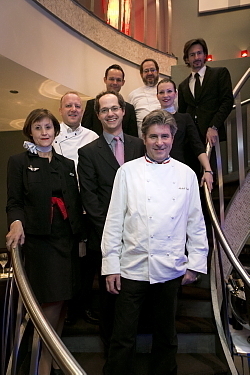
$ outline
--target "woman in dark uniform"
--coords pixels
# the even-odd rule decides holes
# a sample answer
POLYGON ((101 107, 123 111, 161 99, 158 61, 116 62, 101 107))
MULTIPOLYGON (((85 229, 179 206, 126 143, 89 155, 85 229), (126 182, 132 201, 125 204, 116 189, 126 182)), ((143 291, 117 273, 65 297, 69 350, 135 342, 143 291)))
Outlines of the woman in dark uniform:
MULTIPOLYGON (((8 163, 7 178, 7 190, 8 194, 7 213, 9 232, 6 237, 6 244, 8 249, 14 248, 19 244, 23 245, 26 272, 35 295, 41 306, 46 317, 56 331, 60 336, 62 329, 66 311, 65 302, 73 297, 78 287, 78 247, 83 228, 82 217, 82 208, 79 194, 74 162, 60 155, 56 154, 52 147, 52 142, 60 130, 60 125, 56 118, 47 109, 36 109, 29 114, 25 122, 23 130, 29 141, 23 142, 27 151, 18 155, 11 156, 8 163)), ((50 375, 52 359, 44 344, 42 347, 38 375, 50 375)), ((61 374, 61 369, 52 370, 54 374, 61 374)))
POLYGON ((204 181, 207 182, 209 190, 212 191, 213 177, 213 173, 207 156, 205 152, 205 148, 200 138, 197 128, 189 114, 176 112, 175 105, 175 100, 177 96, 177 92, 175 82, 168 78, 165 78, 158 83, 157 88, 157 97, 161 105, 161 109, 165 110, 172 114, 176 121, 178 130, 174 138, 173 145, 170 154, 173 158, 186 164, 189 164, 188 161, 190 154, 195 155, 192 157, 197 158, 198 170, 200 170, 199 162, 201 164, 204 170, 201 180, 201 187, 204 181))

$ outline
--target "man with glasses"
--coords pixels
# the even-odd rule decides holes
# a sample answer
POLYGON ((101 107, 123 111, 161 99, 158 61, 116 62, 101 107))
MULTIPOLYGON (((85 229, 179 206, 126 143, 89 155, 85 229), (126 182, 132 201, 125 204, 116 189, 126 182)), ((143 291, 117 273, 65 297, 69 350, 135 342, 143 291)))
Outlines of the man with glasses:
MULTIPOLYGON (((125 102, 122 96, 116 91, 105 91, 96 96, 95 103, 95 109, 98 119, 102 122, 103 132, 98 139, 79 149, 78 173, 82 203, 86 211, 90 221, 90 227, 87 248, 87 254, 100 275, 101 265, 101 251, 100 247, 103 229, 110 200, 114 179, 117 171, 122 164, 128 161, 135 159, 144 155, 144 146, 142 140, 136 137, 124 134, 122 124, 125 112, 125 102)), ((100 330, 103 341, 107 349, 112 331, 114 311, 114 296, 110 295, 106 290, 105 279, 100 282, 101 299, 100 330)))
POLYGON ((130 93, 128 97, 128 101, 134 106, 136 114, 137 121, 138 133, 139 137, 142 137, 141 128, 142 122, 144 117, 151 111, 156 109, 160 109, 160 104, 157 98, 157 85, 159 78, 159 67, 157 62, 153 59, 145 59, 140 66, 140 74, 142 79, 145 85, 134 90, 130 93))
MULTIPOLYGON (((117 92, 121 92, 120 91, 125 82, 124 78, 125 74, 122 68, 118 64, 113 64, 106 69, 104 78, 104 82, 108 91, 112 90, 117 92)), ((98 135, 102 134, 103 130, 101 122, 98 117, 94 109, 94 99, 92 99, 87 101, 85 110, 83 115, 82 122, 82 126, 92 130, 98 134, 98 135)), ((138 137, 137 125, 135 111, 134 107, 130 103, 126 103, 126 108, 125 113, 123 119, 122 125, 124 133, 134 136, 138 137)))

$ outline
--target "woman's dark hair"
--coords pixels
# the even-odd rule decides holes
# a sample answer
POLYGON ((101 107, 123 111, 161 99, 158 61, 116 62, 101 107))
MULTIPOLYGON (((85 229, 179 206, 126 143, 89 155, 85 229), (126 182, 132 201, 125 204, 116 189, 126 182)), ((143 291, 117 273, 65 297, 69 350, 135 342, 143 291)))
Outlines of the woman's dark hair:
POLYGON ((157 87, 157 95, 158 93, 158 89, 159 85, 163 83, 167 83, 169 82, 173 84, 174 89, 175 93, 177 90, 175 82, 169 78, 166 78, 162 79, 162 80, 158 82, 157 87))
POLYGON ((60 130, 60 124, 58 120, 55 117, 49 110, 41 108, 42 109, 36 109, 30 112, 25 121, 23 129, 23 133, 28 139, 28 140, 33 142, 33 138, 31 135, 31 127, 33 123, 38 122, 45 118, 47 118, 51 120, 53 124, 56 137, 59 134, 60 130))

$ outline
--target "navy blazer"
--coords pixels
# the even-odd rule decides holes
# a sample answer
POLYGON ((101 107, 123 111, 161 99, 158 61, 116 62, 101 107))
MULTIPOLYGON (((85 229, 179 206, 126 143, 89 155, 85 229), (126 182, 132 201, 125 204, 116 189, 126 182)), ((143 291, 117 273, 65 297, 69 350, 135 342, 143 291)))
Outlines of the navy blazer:
MULTIPOLYGON (((36 235, 49 235, 51 230, 51 201, 52 191, 50 177, 51 173, 50 171, 48 158, 42 158, 27 151, 26 152, 16 155, 10 157, 7 170, 7 212, 8 228, 14 220, 21 220, 25 233, 36 235)), ((83 232, 83 213, 76 175, 74 163, 73 161, 57 154, 53 150, 53 156, 56 162, 56 169, 61 177, 62 192, 63 198, 67 211, 71 227, 74 234, 83 232)))
POLYGON ((218 130, 220 141, 226 140, 226 135, 224 123, 231 111, 234 101, 232 91, 232 87, 231 78, 228 70, 224 67, 220 67, 212 68, 207 65, 199 97, 195 99, 190 90, 189 85, 189 80, 190 76, 185 79, 178 87, 178 104, 179 106, 178 111, 182 113, 189 113, 197 125, 202 141, 205 143, 207 128, 214 126, 219 129, 218 130))
MULTIPOLYGON (((103 132, 103 128, 101 122, 98 118, 96 113, 94 109, 94 103, 95 99, 92 99, 87 101, 81 124, 82 126, 94 131, 95 132, 100 136, 103 132)), ((138 131, 135 110, 132 104, 126 102, 125 111, 122 124, 123 130, 124 133, 130 135, 137 137, 138 137, 138 131)))
MULTIPOLYGON (((97 249, 100 245, 103 229, 105 222, 112 191, 113 184, 116 173, 119 167, 120 167, 113 153, 103 135, 100 135, 100 137, 92 142, 84 146, 78 150, 79 157, 78 162, 78 173, 82 203, 91 221, 91 228, 92 234, 89 238, 89 246, 97 249)), ((125 162, 138 158, 144 155, 145 151, 144 145, 141 139, 124 134, 124 156, 125 162)))

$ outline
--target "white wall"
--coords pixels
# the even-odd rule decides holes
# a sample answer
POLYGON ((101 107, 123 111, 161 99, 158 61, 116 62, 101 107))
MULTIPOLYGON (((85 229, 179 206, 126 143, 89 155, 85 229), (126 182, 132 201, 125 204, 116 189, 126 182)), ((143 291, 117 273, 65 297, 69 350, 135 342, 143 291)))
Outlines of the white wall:
POLYGON ((138 67, 113 56, 99 48, 92 43, 76 33, 49 14, 31 0, 1 0, 0 11, 0 30, 1 34, 0 43, 0 54, 46 77, 89 96, 94 96, 105 88, 103 78, 106 68, 112 64, 117 63, 121 65, 125 72, 125 78, 126 82, 121 92, 126 98, 130 91, 137 87, 142 85, 138 67))

